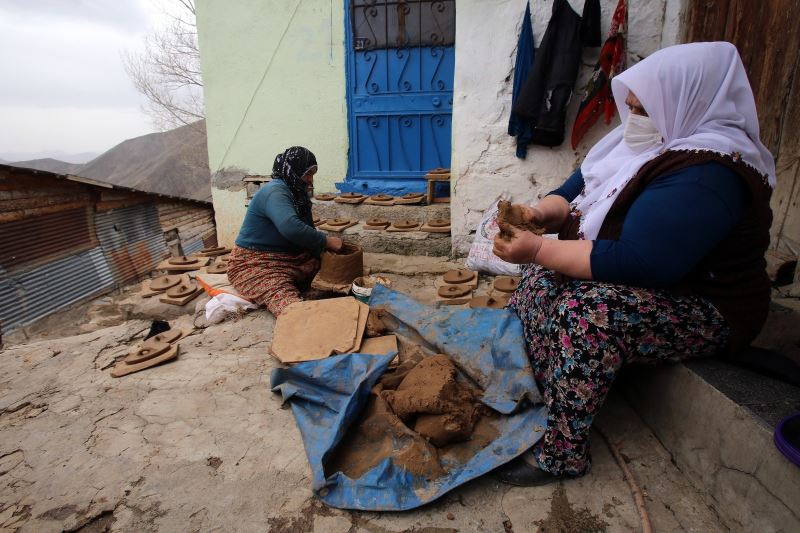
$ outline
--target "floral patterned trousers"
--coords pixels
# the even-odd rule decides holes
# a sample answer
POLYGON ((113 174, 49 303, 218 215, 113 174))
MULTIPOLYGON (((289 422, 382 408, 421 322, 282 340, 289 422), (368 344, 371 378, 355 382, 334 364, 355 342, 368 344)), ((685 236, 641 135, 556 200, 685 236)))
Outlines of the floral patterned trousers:
POLYGON ((302 300, 299 286, 307 285, 319 269, 320 264, 319 260, 306 252, 291 253, 283 252, 262 252, 234 246, 229 259, 227 274, 229 281, 242 296, 255 302, 266 306, 273 315, 279 316, 289 304, 302 300))
POLYGON ((599 282, 571 280, 560 285, 553 272, 535 264, 524 267, 522 281, 508 304, 523 322, 526 343, 537 382, 544 396, 548 412, 546 433, 532 450, 540 468, 556 475, 579 476, 587 472, 591 465, 588 438, 593 418, 602 405, 619 370, 624 363, 674 361, 717 353, 725 347, 730 337, 729 327, 717 309, 708 301, 696 295, 677 295, 665 290, 646 289, 599 282))

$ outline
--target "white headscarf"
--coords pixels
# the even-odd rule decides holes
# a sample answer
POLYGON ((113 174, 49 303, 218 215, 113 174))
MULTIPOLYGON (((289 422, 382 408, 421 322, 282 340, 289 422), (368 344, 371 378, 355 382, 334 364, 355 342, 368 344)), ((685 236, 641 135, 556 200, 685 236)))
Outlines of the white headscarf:
POLYGON ((773 156, 760 141, 759 128, 754 99, 743 65, 735 46, 726 42, 675 45, 656 52, 612 80, 612 91, 623 124, 609 133, 590 150, 581 166, 586 189, 571 203, 581 214, 580 230, 582 238, 589 240, 596 238, 610 208, 620 192, 645 163, 667 150, 704 150, 739 157, 767 179, 771 187, 775 186, 775 166, 773 156), (630 90, 636 95, 663 138, 663 142, 641 151, 632 151, 623 140, 623 129, 630 111, 624 103, 630 90))

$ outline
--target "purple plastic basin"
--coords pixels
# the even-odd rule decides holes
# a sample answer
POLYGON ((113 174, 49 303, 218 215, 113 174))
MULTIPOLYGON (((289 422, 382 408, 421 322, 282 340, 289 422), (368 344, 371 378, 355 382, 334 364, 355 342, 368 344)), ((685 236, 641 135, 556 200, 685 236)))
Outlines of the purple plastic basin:
POLYGON ((774 436, 774 442, 779 451, 798 467, 800 467, 800 413, 796 413, 783 419, 776 428, 774 436))

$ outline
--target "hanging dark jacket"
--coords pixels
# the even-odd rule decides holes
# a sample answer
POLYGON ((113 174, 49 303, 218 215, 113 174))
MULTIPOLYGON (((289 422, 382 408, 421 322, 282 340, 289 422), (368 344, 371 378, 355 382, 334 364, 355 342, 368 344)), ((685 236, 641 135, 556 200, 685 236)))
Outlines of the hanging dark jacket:
POLYGON ((513 108, 512 112, 533 122, 534 130, 531 143, 547 146, 558 146, 564 141, 566 109, 572 95, 580 64, 583 46, 600 46, 600 15, 599 0, 586 0, 582 17, 575 12, 566 0, 554 0, 552 15, 542 41, 536 53, 536 60, 513 108))

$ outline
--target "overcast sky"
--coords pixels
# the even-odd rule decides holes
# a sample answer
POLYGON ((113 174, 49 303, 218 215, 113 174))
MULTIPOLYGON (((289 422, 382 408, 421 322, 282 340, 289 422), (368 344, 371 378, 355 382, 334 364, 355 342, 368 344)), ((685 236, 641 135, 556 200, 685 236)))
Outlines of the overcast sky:
POLYGON ((122 51, 139 49, 147 32, 156 25, 164 24, 166 17, 157 0, 0 0, 0 158, 9 153, 51 151, 70 153, 93 152, 100 153, 126 139, 156 131, 150 120, 141 110, 143 101, 126 75, 121 60, 122 51))

